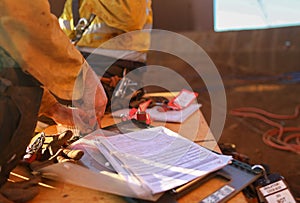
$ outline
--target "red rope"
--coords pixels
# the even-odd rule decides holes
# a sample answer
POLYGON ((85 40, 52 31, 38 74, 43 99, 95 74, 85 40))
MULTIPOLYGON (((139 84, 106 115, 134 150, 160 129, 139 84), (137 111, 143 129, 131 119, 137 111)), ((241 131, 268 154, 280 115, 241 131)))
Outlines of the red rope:
POLYGON ((242 117, 255 118, 260 120, 276 128, 266 131, 263 135, 263 142, 268 145, 277 149, 283 150, 290 151, 300 154, 300 127, 283 127, 281 124, 269 119, 293 119, 298 117, 300 109, 300 105, 296 106, 294 114, 290 115, 282 115, 274 114, 258 108, 251 107, 247 107, 237 108, 230 111, 230 114, 233 115, 242 117), (288 135, 284 135, 284 133, 291 133, 288 135), (293 133, 294 132, 299 132, 297 133, 293 133))

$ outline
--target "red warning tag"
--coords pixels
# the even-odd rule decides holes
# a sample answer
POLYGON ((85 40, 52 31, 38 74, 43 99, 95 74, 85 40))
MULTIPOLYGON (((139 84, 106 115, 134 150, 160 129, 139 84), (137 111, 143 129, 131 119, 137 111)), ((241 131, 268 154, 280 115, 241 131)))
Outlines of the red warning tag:
POLYGON ((184 89, 182 90, 181 90, 179 94, 175 97, 168 103, 168 107, 172 108, 174 110, 179 110, 183 109, 187 107, 197 98, 198 94, 199 93, 194 92, 184 89))

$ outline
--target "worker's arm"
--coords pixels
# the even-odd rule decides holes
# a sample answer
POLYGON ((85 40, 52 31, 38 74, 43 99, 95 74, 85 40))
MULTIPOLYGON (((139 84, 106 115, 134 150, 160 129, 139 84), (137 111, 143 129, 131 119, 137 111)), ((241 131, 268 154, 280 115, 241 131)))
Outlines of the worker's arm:
POLYGON ((41 82, 44 87, 60 98, 70 100, 80 100, 80 107, 86 112, 91 112, 91 116, 96 114, 99 120, 103 115, 107 100, 105 93, 101 84, 96 75, 85 61, 83 57, 80 53, 70 42, 68 38, 60 28, 56 17, 50 13, 50 8, 47 0, 33 0, 29 1, 19 0, 0 0, 0 47, 4 48, 17 62, 24 71, 27 72, 41 82))
POLYGON ((1 0, 0 5, 0 45, 16 60, 23 70, 29 73, 37 79, 54 94, 63 99, 70 99, 74 96, 79 98, 83 93, 73 94, 73 88, 76 79, 84 62, 83 57, 70 42, 68 38, 60 28, 56 17, 50 13, 50 8, 47 0, 35 0, 31 1, 15 0, 1 0))

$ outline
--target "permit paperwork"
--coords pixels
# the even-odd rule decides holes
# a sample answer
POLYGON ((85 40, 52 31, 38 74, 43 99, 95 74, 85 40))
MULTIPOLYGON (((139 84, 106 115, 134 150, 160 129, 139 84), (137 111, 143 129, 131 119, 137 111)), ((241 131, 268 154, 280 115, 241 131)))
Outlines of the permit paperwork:
POLYGON ((232 160, 232 156, 219 155, 195 143, 164 127, 154 127, 124 134, 118 134, 106 136, 106 131, 100 129, 80 139, 72 144, 71 148, 84 150, 85 153, 81 160, 81 165, 70 163, 61 163, 53 164, 42 169, 40 171, 46 174, 53 174, 50 178, 93 189, 118 195, 148 200, 155 201, 163 194, 163 192, 184 184, 196 178, 205 176, 225 166, 232 160))
POLYGON ((164 127, 155 127, 134 132, 107 137, 98 137, 97 146, 109 163, 115 170, 120 175, 129 182, 140 184, 145 190, 150 190, 152 194, 163 192, 184 184, 196 178, 206 175, 227 165, 232 158, 229 156, 219 155, 191 141, 164 127))

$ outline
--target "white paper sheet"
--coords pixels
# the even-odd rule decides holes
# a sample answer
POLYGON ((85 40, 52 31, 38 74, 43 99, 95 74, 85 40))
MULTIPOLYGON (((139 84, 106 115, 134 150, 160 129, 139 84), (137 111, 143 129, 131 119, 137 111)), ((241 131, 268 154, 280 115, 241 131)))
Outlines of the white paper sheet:
POLYGON ((198 145, 170 130, 163 127, 156 127, 135 132, 113 136, 106 138, 100 137, 97 146, 118 173, 123 176, 126 180, 135 182, 140 181, 142 185, 146 185, 150 189, 153 194, 159 193, 179 186, 199 177, 206 175, 227 165, 232 158, 229 156, 218 155, 198 145))

